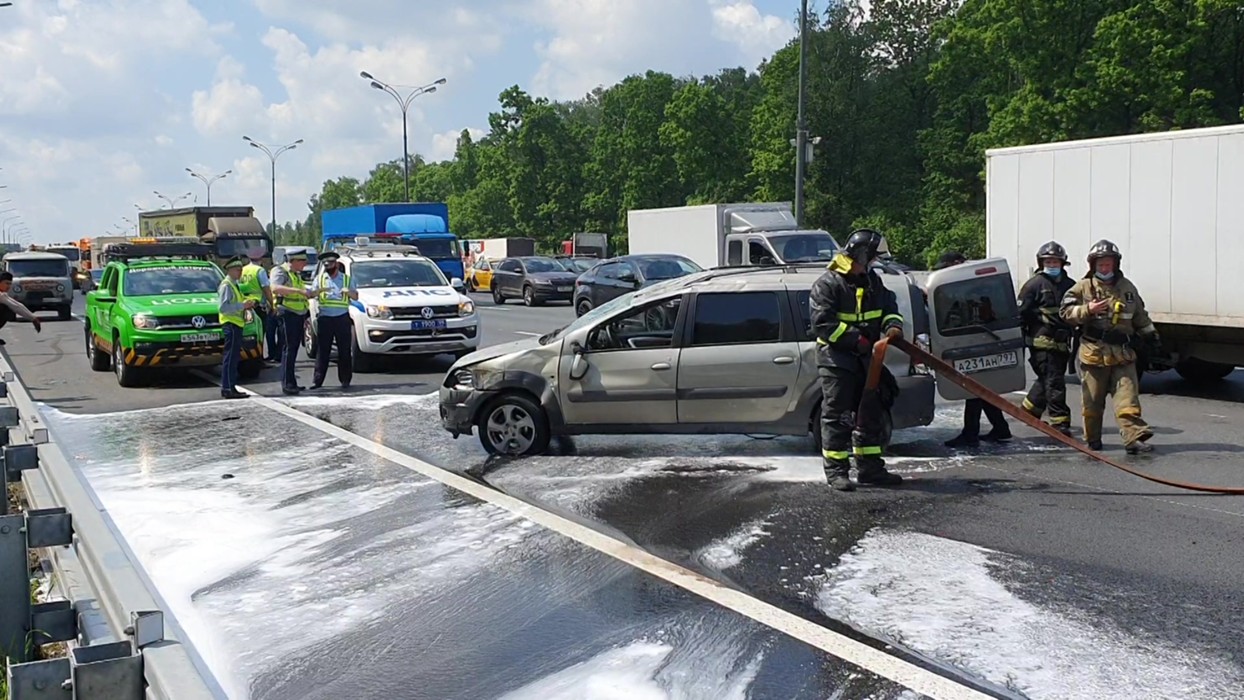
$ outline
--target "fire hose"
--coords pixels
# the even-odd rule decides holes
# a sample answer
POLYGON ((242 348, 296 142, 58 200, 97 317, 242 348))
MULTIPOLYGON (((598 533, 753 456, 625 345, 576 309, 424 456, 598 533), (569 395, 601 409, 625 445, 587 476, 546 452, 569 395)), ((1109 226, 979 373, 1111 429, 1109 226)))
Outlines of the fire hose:
POLYGON ((1093 459, 1145 480, 1179 489, 1218 494, 1244 495, 1244 487, 1229 487, 1205 485, 1168 479, 1144 473, 1116 461, 1090 448, 1085 444, 1062 433, 970 377, 959 372, 950 364, 902 338, 889 339, 884 337, 874 345, 866 386, 866 394, 875 396, 879 385, 886 352, 890 344, 935 371, 939 380, 947 380, 1041 433, 1093 459))

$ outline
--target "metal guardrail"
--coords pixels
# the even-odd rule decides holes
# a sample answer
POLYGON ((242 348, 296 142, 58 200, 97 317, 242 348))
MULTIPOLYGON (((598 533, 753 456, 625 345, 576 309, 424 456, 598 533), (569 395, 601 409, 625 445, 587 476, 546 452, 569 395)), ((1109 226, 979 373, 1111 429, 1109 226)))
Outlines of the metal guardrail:
POLYGON ((8 514, 7 499, 0 509, 0 652, 10 658, 7 676, 10 700, 205 700, 228 697, 189 642, 83 475, 68 462, 6 355, 0 352, 0 484, 21 478, 30 510, 16 514, 8 514), (37 550, 43 563, 52 567, 54 587, 64 600, 39 604, 31 602, 28 550, 37 550), (30 661, 35 645, 66 641, 69 653, 65 658, 30 661))

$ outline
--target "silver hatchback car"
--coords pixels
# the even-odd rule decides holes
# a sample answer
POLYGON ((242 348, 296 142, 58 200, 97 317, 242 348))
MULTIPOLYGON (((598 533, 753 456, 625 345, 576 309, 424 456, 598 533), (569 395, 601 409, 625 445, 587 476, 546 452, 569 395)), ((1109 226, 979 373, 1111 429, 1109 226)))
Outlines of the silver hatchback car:
MULTIPOLYGON (((542 453, 553 435, 649 433, 811 435, 819 442, 820 391, 808 301, 810 288, 824 267, 806 268, 756 268, 711 270, 674 279, 625 295, 590 311, 565 327, 540 337, 482 349, 462 358, 451 367, 439 391, 442 426, 456 437, 476 430, 487 452, 515 456, 542 453)), ((901 390, 891 413, 891 429, 928 425, 934 414, 935 378, 900 351, 891 350, 886 361, 901 390)), ((886 285, 901 291, 897 296, 909 339, 927 334, 928 321, 922 293, 903 276, 886 276, 886 285)))

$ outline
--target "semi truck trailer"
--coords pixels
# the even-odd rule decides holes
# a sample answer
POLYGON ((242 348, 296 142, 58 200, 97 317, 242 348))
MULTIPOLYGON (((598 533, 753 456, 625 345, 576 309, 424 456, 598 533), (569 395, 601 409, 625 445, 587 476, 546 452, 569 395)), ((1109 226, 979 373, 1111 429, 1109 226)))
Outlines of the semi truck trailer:
POLYGON ((218 263, 222 264, 233 256, 243 255, 267 268, 271 267, 273 244, 263 225, 254 215, 253 206, 220 206, 216 207, 198 207, 140 212, 139 225, 142 237, 163 238, 193 237, 202 243, 212 245, 218 263))
POLYGON ((1244 252, 1244 126, 1238 125, 997 149, 986 152, 987 255, 1006 258, 1020 285, 1036 268, 1035 252, 1042 243, 1053 239, 1065 246, 1071 259, 1070 273, 1077 279, 1087 274, 1087 251, 1096 240, 1109 239, 1122 249, 1122 273, 1135 283, 1162 339, 1163 356, 1148 358, 1145 369, 1159 371, 1172 368, 1189 381, 1214 382, 1244 364, 1244 297, 1235 281, 1244 252))

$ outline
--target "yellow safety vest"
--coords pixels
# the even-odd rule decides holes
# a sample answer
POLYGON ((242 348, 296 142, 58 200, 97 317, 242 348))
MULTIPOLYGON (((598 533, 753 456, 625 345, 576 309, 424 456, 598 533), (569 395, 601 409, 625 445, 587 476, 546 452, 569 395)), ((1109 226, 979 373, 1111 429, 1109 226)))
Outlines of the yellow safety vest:
MULTIPOLYGON (((320 307, 329 307, 348 308, 350 304, 350 300, 348 294, 350 283, 350 276, 342 272, 342 299, 332 299, 325 296, 320 298, 320 307)), ((329 277, 327 272, 321 272, 317 286, 322 289, 327 289, 329 286, 329 277)))
MULTIPOLYGON (((220 312, 219 316, 221 324, 228 323, 244 328, 245 323, 244 312, 235 314, 220 312)), ((230 286, 235 297, 241 298, 241 292, 238 285, 231 280, 225 279, 226 283, 230 286)))
MULTIPOLYGON (((305 314, 308 310, 308 302, 305 296, 278 296, 275 297, 275 303, 278 308, 285 308, 294 313, 305 314)), ((288 274, 290 281, 290 286, 296 286, 293 281, 297 280, 301 284, 301 279, 299 275, 291 269, 289 263, 285 263, 279 266, 288 274)))
POLYGON ((255 263, 251 263, 244 266, 238 285, 244 300, 252 300, 258 302, 263 301, 263 296, 262 287, 259 281, 259 275, 263 268, 255 263))

